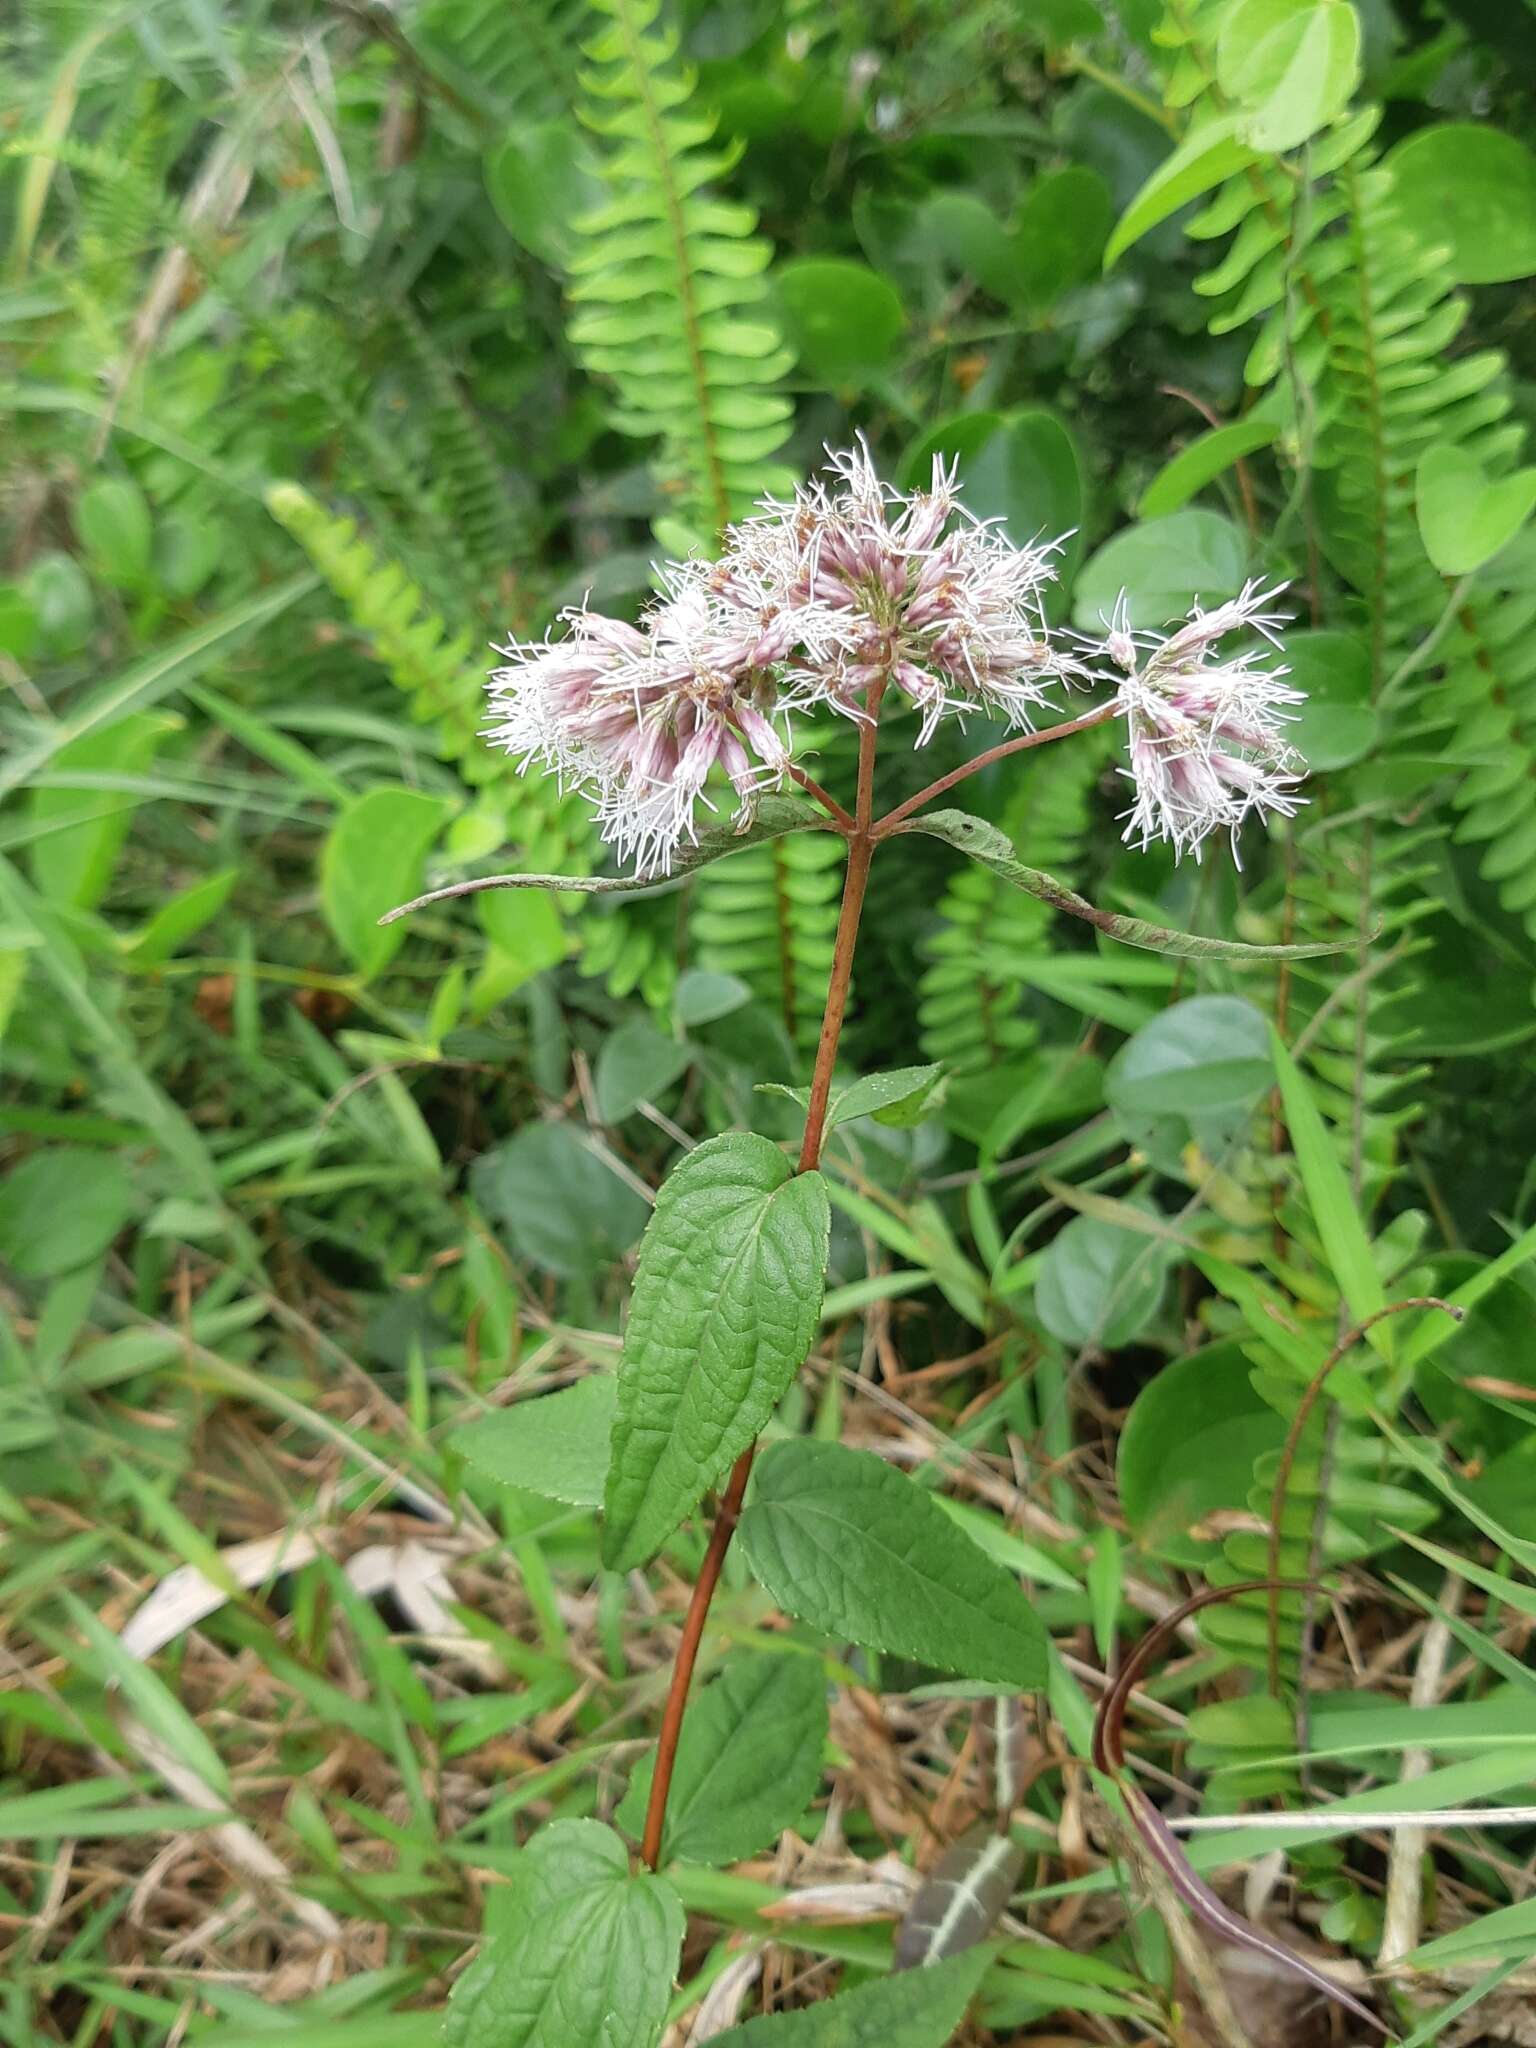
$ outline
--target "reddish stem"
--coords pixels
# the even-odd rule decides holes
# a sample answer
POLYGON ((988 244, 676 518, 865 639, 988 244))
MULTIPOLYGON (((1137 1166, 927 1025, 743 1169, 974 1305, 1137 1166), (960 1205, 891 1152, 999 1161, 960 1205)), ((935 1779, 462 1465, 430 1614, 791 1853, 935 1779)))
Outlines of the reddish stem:
MULTIPOLYGON (((846 1008, 859 925, 876 837, 873 827, 873 778, 879 709, 886 685, 882 678, 871 685, 866 703, 867 721, 861 722, 856 809, 852 818, 806 778, 795 776, 847 823, 848 857, 826 1005, 816 1054, 806 1123, 797 1169, 801 1173, 816 1169, 820 1158, 837 1049, 846 1008)), ((708 1615, 748 1485, 756 1448, 754 1443, 738 1457, 718 1507, 702 1567, 691 1596, 664 1709, 641 1847, 642 1861, 654 1871, 659 1865, 666 1808, 691 1681, 708 1615)))
POLYGON ((872 828, 873 838, 878 841, 886 837, 916 811, 966 778, 1001 760, 1039 745, 1062 739, 1105 722, 1116 714, 1118 706, 1112 701, 1067 723, 1022 735, 986 751, 940 778, 905 801, 875 823, 872 828))

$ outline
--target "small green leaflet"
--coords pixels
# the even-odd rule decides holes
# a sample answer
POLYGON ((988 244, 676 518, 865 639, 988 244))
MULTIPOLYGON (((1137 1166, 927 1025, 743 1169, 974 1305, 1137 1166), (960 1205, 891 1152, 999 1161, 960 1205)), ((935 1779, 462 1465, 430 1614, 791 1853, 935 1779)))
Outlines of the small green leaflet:
POLYGON ((826 813, 806 799, 772 795, 758 801, 754 822, 742 832, 725 825, 701 832, 696 845, 681 849, 668 876, 565 876, 545 874, 504 874, 459 882, 399 904, 377 920, 385 926, 429 904, 495 889, 545 889, 595 894, 623 894, 652 892, 674 886, 689 874, 732 853, 797 832, 830 827, 826 813))
POLYGON ((499 1923, 453 1991, 443 2026, 444 2048, 625 2048, 655 2048, 666 2012, 685 1926, 682 1905, 669 1885, 655 1876, 629 1877, 627 1852, 613 1831, 592 1820, 555 1821, 536 1834, 518 1859, 502 1902, 499 1923))
POLYGON ((984 821, 957 810, 941 810, 912 817, 895 828, 899 832, 921 832, 945 841, 1006 881, 1062 911, 1084 919, 1106 935, 1127 945, 1180 957, 1217 958, 1232 961, 1269 961, 1343 952, 1347 947, 1333 944, 1260 945, 1176 932, 1137 918, 1104 911, 1051 876, 1019 863, 1007 835, 984 821))
POLYGON ((447 1445, 479 1472, 497 1482, 577 1506, 596 1507, 603 1501, 618 1386, 613 1376, 597 1372, 568 1388, 480 1416, 451 1433, 447 1445))
POLYGON ((945 2048, 955 2033, 991 1959, 988 1949, 974 1948, 943 1962, 880 1980, 796 2012, 756 2019, 717 2035, 713 2048, 945 2048))
MULTIPOLYGON (((943 1068, 936 1063, 877 1072, 831 1090, 826 1119, 827 1130, 858 1117, 871 1116, 877 1121, 893 1128, 909 1128, 918 1123, 941 1098, 939 1089, 943 1068)), ((810 1089, 777 1083, 759 1083, 756 1092, 782 1095, 807 1108, 810 1089)))
POLYGON ((870 1453, 806 1439, 775 1444, 760 1461, 754 1490, 740 1525, 739 1542, 751 1570, 780 1607, 831 1637, 906 1656, 973 1678, 998 1680, 1028 1691, 1045 1683, 1046 1638, 1041 1624, 1014 1577, 973 1543, 921 1486, 870 1453))
POLYGON ((762 1136, 734 1132, 702 1144, 680 1162, 661 1189, 642 1243, 623 1349, 605 1505, 604 1560, 612 1569, 625 1570, 647 1561, 742 1451, 754 1441, 810 1350, 819 1322, 830 1230, 826 1184, 817 1172, 794 1174, 783 1152, 762 1136))
MULTIPOLYGON (((686 1863, 722 1865, 742 1860, 774 1841, 783 1829, 801 1820, 819 1782, 828 1725, 826 1684, 818 1658, 746 1650, 736 1652, 690 1707, 685 1720, 667 1806, 663 1855, 686 1863)), ((638 1840, 643 1826, 654 1770, 653 1752, 637 1767, 615 1820, 638 1840)))

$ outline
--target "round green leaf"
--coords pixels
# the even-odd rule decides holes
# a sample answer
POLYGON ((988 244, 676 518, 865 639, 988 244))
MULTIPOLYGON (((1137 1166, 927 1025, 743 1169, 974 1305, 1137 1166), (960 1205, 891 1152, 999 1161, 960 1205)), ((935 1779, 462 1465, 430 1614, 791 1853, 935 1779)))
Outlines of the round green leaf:
POLYGON ((1420 129, 1395 146, 1384 161, 1393 175, 1397 204, 1411 227, 1431 246, 1449 244, 1454 274, 1459 283, 1474 284, 1508 281, 1536 274, 1536 154, 1522 141, 1484 123, 1448 122, 1420 129))
POLYGON ((802 366, 815 377, 835 387, 859 384, 890 364, 906 322, 900 299, 888 281, 863 263, 841 258, 804 258, 785 265, 777 272, 775 282, 784 331, 802 366))
POLYGON ((930 196, 920 211, 918 233, 939 257, 946 272, 971 278, 994 298, 1008 303, 1017 297, 1019 279, 1014 251, 1003 225, 984 200, 971 191, 945 190, 930 196))
POLYGON ((154 529, 147 503, 137 485, 125 478, 107 478, 88 486, 75 505, 75 527, 82 544, 99 574, 115 587, 140 588, 148 578, 154 529))
POLYGON ((631 1115, 642 1101, 655 1101, 685 1070, 693 1059, 690 1048, 675 1038, 658 1031, 645 1019, 637 1016, 626 1021, 606 1039, 598 1055, 594 1078, 598 1111, 604 1123, 616 1123, 631 1115))
POLYGON ((1460 445, 1446 441, 1432 444, 1420 458, 1416 480, 1418 522, 1426 551, 1443 576, 1462 576, 1482 567, 1516 536, 1536 506, 1536 466, 1496 480, 1490 479, 1475 455, 1460 445))
POLYGON ((448 1446, 478 1471, 500 1484, 579 1506, 595 1507, 601 1503, 609 1462, 610 1438, 616 1402, 616 1380, 599 1371, 555 1393, 519 1401, 510 1407, 477 1416, 450 1434, 448 1446))
MULTIPOLYGON (((997 518, 1010 539, 1018 546, 1075 533, 1083 523, 1085 501, 1084 474, 1074 438, 1056 415, 1040 407, 1008 414, 986 413, 955 414, 908 447, 899 471, 905 489, 926 487, 935 455, 957 462, 959 484, 967 509, 982 518, 997 518)), ((1075 536, 1065 547, 1059 566, 1062 587, 1069 585, 1079 549, 1075 536)))
POLYGON ((1251 111, 1238 125, 1241 137, 1258 151, 1279 152, 1298 147, 1335 117, 1348 103, 1360 75, 1360 25, 1350 0, 1316 0, 1316 4, 1296 5, 1293 0, 1244 0, 1227 18, 1218 45, 1218 79, 1227 95, 1251 111))
POLYGON ((1012 240, 1018 287, 1027 306, 1043 308, 1050 306, 1066 292, 1097 274, 1114 217, 1114 205, 1107 183, 1097 170, 1075 163, 1042 175, 1029 187, 1014 219, 1012 240))
POLYGON ((23 580, 23 590, 36 615, 37 651, 47 658, 65 658, 78 652, 89 638, 95 620, 95 601, 88 578, 74 557, 60 552, 49 552, 34 559, 23 580))
POLYGON ((572 223, 598 204, 604 194, 584 138, 570 119, 520 125, 488 150, 484 163, 485 184, 496 213, 513 237, 541 261, 563 268, 572 251, 572 223))
POLYGON ((640 1235, 649 1212, 644 1200, 585 1145, 569 1125, 544 1123, 531 1126, 476 1160, 470 1173, 470 1189, 478 1206, 504 1233, 513 1252, 541 1268, 566 1277, 591 1276, 621 1257, 640 1235))
POLYGON ((1035 1291, 1035 1313, 1049 1333, 1074 1348, 1091 1344, 1111 1351, 1133 1340, 1156 1314, 1163 1295, 1168 1253, 1157 1239, 1094 1217, 1080 1216, 1068 1223, 1045 1251, 1035 1291))
POLYGON ((1083 631, 1101 629, 1124 591, 1133 627, 1161 629, 1186 612, 1197 598, 1208 607, 1238 593, 1247 570, 1247 542, 1233 522, 1212 511, 1194 508, 1132 526, 1113 537, 1091 557, 1075 580, 1073 608, 1075 622, 1083 631))
POLYGON ((1280 1447, 1286 1431, 1283 1419, 1252 1390, 1248 1364, 1236 1341, 1210 1346, 1162 1369, 1136 1397, 1120 1439, 1116 1468, 1122 1506, 1134 1533, 1146 1549, 1172 1563, 1192 1568, 1216 1552, 1217 1544, 1192 1534, 1196 1525, 1215 1510, 1245 1508, 1256 1457, 1280 1447))
POLYGON ((398 950, 407 932, 404 923, 380 926, 380 917, 416 893, 427 853, 442 827, 451 805, 443 798, 401 786, 369 789, 346 805, 326 838, 320 861, 321 905, 330 928, 351 960, 368 977, 378 974, 398 950))
POLYGON ((92 1148, 61 1146, 38 1152, 8 1173, 0 1187, 0 1261, 27 1278, 49 1278, 74 1270, 102 1254, 128 1221, 134 1194, 126 1168, 115 1154, 92 1148))
POLYGON ((1286 733, 1314 772, 1338 769, 1362 758, 1374 746, 1379 730, 1379 716, 1371 702, 1371 668, 1369 652, 1359 639, 1347 633, 1324 630, 1287 634, 1285 656, 1294 685, 1307 695, 1286 733))

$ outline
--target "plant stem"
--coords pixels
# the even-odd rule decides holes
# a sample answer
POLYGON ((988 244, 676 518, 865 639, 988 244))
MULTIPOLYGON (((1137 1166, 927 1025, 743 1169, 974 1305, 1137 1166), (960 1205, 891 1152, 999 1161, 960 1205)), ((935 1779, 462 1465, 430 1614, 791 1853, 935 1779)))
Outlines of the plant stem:
MULTIPOLYGON (((879 711, 886 684, 883 677, 871 685, 866 702, 867 720, 861 723, 855 812, 847 831, 848 855, 826 1005, 816 1053, 805 1129, 798 1161, 798 1172, 815 1171, 820 1159, 837 1050, 846 1009, 859 925, 877 833, 873 824, 873 779, 879 711)), ((643 1863, 654 1871, 659 1865, 666 1805, 674 1770, 688 1694, 707 1617, 743 1503, 756 1450, 753 1443, 738 1457, 718 1506, 703 1564, 691 1596, 663 1713, 641 1847, 643 1863)))
POLYGON ((872 835, 877 842, 887 836, 916 811, 969 776, 1003 759, 1036 746, 1065 738, 1103 723, 1116 714, 1117 706, 1113 700, 1067 723, 1022 735, 980 754, 921 790, 873 824, 872 835))

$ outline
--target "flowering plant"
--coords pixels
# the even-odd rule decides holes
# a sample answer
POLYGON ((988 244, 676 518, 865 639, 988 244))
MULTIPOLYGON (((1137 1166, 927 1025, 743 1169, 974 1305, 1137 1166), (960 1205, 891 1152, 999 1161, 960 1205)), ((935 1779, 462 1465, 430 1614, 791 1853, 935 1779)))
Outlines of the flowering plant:
MULTIPOLYGON (((938 836, 1003 878, 1136 947, 1245 960, 1327 950, 1194 937, 1104 910, 1016 860, 1010 841, 983 821, 930 804, 985 765, 1121 718, 1132 794, 1124 837, 1199 855, 1217 831, 1236 837, 1250 815, 1294 815, 1301 765, 1284 732, 1300 693, 1286 684, 1273 591, 1255 586, 1159 635, 1132 624, 1122 600, 1098 637, 1051 632, 1041 605, 1059 543, 1021 547, 961 505, 953 475, 937 462, 928 489, 902 495, 882 483, 864 446, 833 458, 829 475, 727 530, 719 559, 667 564, 658 597, 635 625, 577 608, 559 638, 509 646, 492 682, 491 741, 585 793, 629 877, 493 876, 454 885, 418 902, 494 887, 638 888, 727 855, 745 841, 822 829, 847 844, 839 924, 797 1159, 757 1133, 728 1132, 687 1152, 660 1191, 643 1240, 618 1375, 540 1401, 540 1428, 605 1437, 603 1557, 617 1571, 645 1565, 714 1488, 719 1496, 674 1666, 653 1762, 622 1809, 652 1874, 673 1845, 668 1805, 680 1768, 697 1800, 683 1723, 695 1661, 727 1551, 738 1531, 750 1569, 780 1608, 830 1635, 1020 1691, 1045 1680, 1045 1633, 1017 1578, 952 1524, 923 1489, 869 1453, 808 1440, 775 1443, 761 1461, 750 1501, 758 1437, 810 1351, 820 1316, 831 1220, 822 1145, 855 1091, 833 1103, 832 1082, 871 861, 881 844, 912 831, 938 836), (904 713, 921 748, 945 719, 999 721, 1012 732, 878 818, 873 804, 876 750, 904 713), (796 759, 795 719, 816 710, 850 719, 859 734, 856 784, 846 805, 796 759), (729 825, 700 826, 721 800, 733 806, 729 825)), ((591 1887, 655 1935, 663 1993, 681 1917, 658 1877, 627 1878, 612 1834, 559 1836, 560 1823, 529 1850, 527 1950, 485 1952, 455 1994, 450 2038, 478 2042, 490 2010, 543 1941, 539 1885, 581 1866, 591 1887)), ((938 1070, 908 1069, 860 1082, 863 1105, 919 1111, 938 1070)), ((1112 1725, 1095 1750, 1104 1770, 1119 1769, 1112 1725)), ((1191 1873, 1181 1892, 1198 1913, 1214 1910, 1191 1873)), ((729 1813, 716 1830, 741 1854, 729 1813)))

